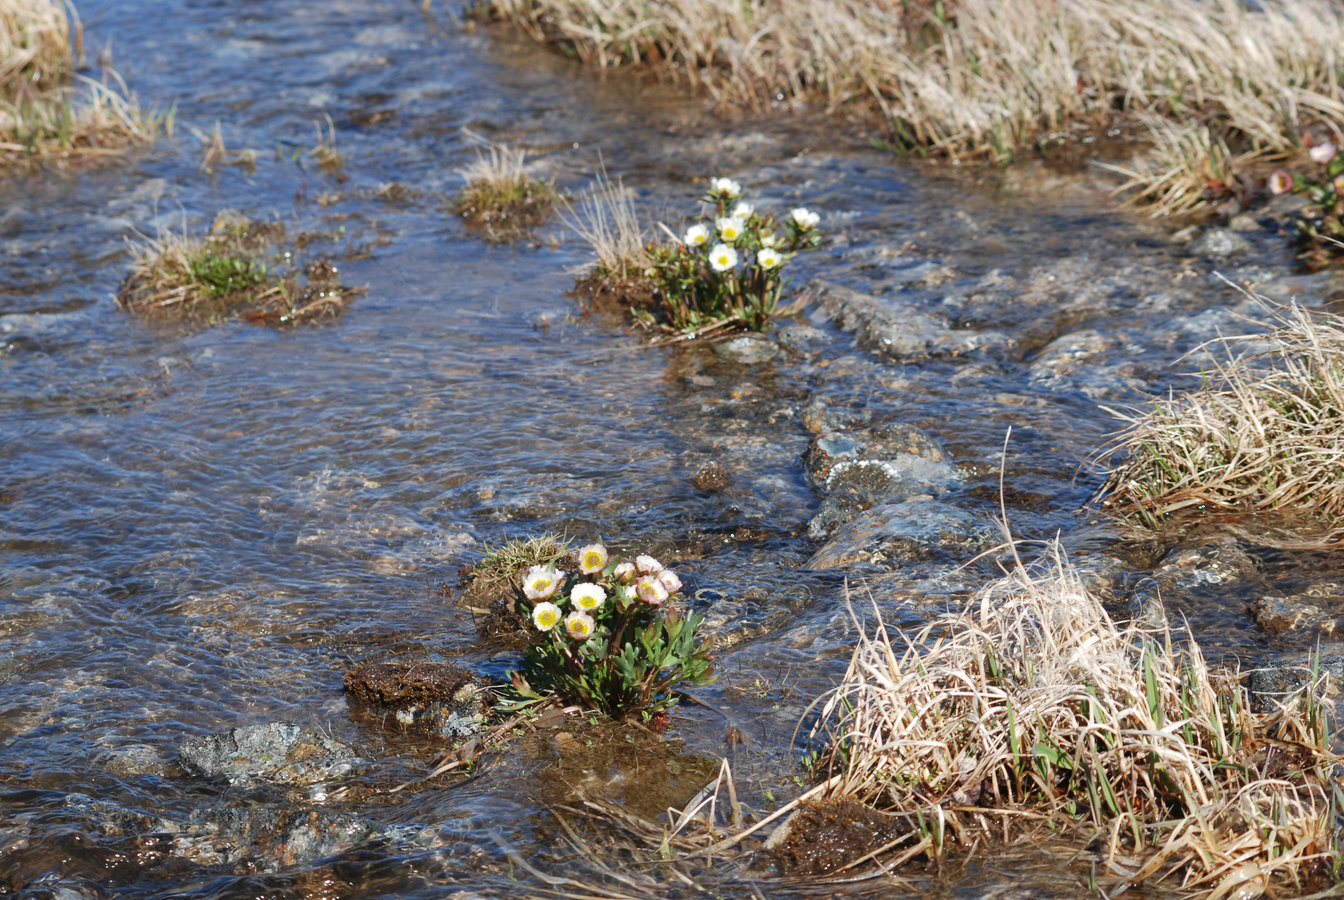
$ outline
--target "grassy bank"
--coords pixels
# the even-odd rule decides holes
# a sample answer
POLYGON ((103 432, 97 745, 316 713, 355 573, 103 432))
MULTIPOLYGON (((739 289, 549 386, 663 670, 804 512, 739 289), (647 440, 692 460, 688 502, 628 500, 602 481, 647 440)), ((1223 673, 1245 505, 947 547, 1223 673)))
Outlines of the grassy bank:
POLYGON ((1281 312, 1271 333, 1222 340, 1212 350, 1227 357, 1199 389, 1159 401, 1151 408, 1121 415, 1128 425, 1108 454, 1115 465, 1100 493, 1103 506, 1152 526, 1185 510, 1302 511, 1318 516, 1324 527, 1319 540, 1326 545, 1339 537, 1338 522, 1344 510, 1344 319, 1329 313, 1311 312, 1295 306, 1281 312))
POLYGON ((1109 868, 1110 897, 1135 884, 1161 882, 1212 897, 1301 896, 1329 885, 1338 855, 1338 794, 1333 785, 1329 728, 1310 691, 1269 714, 1256 712, 1236 679, 1210 671, 1197 646, 1174 647, 1170 635, 1117 625, 1084 587, 1056 544, 1032 565, 1016 560, 1003 579, 986 587, 960 612, 950 614, 906 638, 878 626, 874 635, 861 637, 845 679, 826 707, 834 731, 822 767, 840 776, 838 790, 910 824, 909 835, 888 849, 939 855, 945 848, 1036 833, 1075 833, 1109 868))
POLYGON ((76 51, 82 51, 82 30, 72 6, 59 0, 0 0, 0 163, 20 159, 85 156, 118 151, 131 145, 151 142, 161 132, 172 132, 172 115, 144 111, 115 72, 105 72, 101 81, 74 74, 77 67, 76 51))
POLYGON ((954 155, 986 155, 1000 160, 1082 131, 1097 135, 1117 127, 1146 137, 1153 149, 1130 169, 1134 193, 1167 209, 1189 208, 1238 188, 1236 177, 1258 156, 1291 154, 1301 147, 1301 131, 1318 120, 1344 122, 1344 17, 1326 0, 1268 0, 1253 10, 1237 0, 1193 2, 1078 0, 970 0, 885 2, 868 0, 489 0, 488 11, 583 59, 602 66, 641 65, 695 82, 721 102, 763 107, 779 101, 821 102, 833 109, 858 103, 881 112, 896 140, 908 147, 954 155))

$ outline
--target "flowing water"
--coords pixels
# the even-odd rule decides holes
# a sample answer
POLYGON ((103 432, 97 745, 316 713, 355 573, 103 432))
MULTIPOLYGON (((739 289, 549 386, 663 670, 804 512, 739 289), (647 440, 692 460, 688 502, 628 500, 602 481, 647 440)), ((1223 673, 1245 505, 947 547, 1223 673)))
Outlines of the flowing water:
MULTIPOLYGON (((549 806, 603 795, 650 815, 689 798, 730 758, 745 802, 762 813, 797 791, 800 716, 842 673, 854 641, 845 585, 865 580, 889 624, 913 627, 994 576, 971 544, 916 554, 898 565, 818 567, 807 525, 821 502, 802 461, 818 429, 913 425, 941 444, 957 475, 938 502, 968 514, 975 533, 993 538, 1000 497, 1019 537, 1055 535, 1120 598, 1161 563, 1166 548, 1136 544, 1081 508, 1102 477, 1088 461, 1116 425, 1101 404, 1124 406, 1183 382, 1172 362, 1253 307, 1212 273, 1318 303, 1330 285, 1290 275, 1279 239, 1265 228, 1240 257, 1208 258, 1169 241, 1167 228, 1117 210, 1102 178, 1027 166, 1001 173, 903 161, 868 146, 868 134, 806 110, 730 118, 675 87, 597 75, 505 31, 472 27, 451 10, 396 0, 251 4, 87 0, 79 6, 92 56, 104 49, 145 104, 176 107, 177 136, 115 162, 0 173, 0 891, 31 897, 177 896, 520 896, 541 886, 514 865, 514 851, 551 875, 577 872, 549 806), (479 647, 473 622, 443 589, 490 544, 545 530, 662 554, 686 574, 718 648, 719 680, 675 714, 666 742, 587 725, 523 737, 472 776, 393 794, 386 788, 425 772, 439 748, 360 719, 340 690, 351 664, 396 653, 455 659, 499 679, 516 658, 479 647), (795 263, 793 297, 815 276, 943 317, 981 348, 932 360, 901 363, 864 348, 813 304, 802 308, 807 340, 759 364, 738 363, 705 345, 652 346, 615 316, 584 312, 566 292, 589 251, 558 223, 514 245, 483 242, 448 209, 474 148, 467 130, 529 150, 540 172, 576 195, 602 163, 636 192, 646 216, 678 226, 711 175, 735 176, 762 208, 822 210, 823 248, 795 263), (125 239, 161 228, 202 232, 223 209, 278 223, 365 291, 338 320, 285 331, 237 323, 197 331, 149 325, 118 309, 112 297, 130 265, 125 239), (177 764, 183 738, 280 720, 328 732, 381 762, 353 791, 298 795, 196 780, 177 764), (237 815, 260 809, 357 824, 363 838, 287 859, 221 854, 237 815), (218 120, 229 151, 258 150, 256 166, 202 170, 203 140, 218 120), (343 166, 324 171, 309 153, 329 115, 343 166), (713 461, 729 475, 722 491, 698 490, 692 476, 713 461)), ((1218 658, 1293 660, 1302 647, 1258 632, 1246 615, 1248 597, 1304 566, 1300 557, 1249 552, 1236 584, 1197 578, 1167 600, 1218 658)), ((1013 857, 980 862, 926 888, 935 895, 994 896, 1025 877, 1034 897, 1079 890, 1069 867, 1013 857)))

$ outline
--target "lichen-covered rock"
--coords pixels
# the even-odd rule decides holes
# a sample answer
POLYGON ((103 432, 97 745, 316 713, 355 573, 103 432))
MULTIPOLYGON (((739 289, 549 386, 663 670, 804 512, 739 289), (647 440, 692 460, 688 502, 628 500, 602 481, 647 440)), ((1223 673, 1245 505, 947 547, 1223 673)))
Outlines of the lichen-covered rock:
POLYGON ((235 728, 225 733, 189 738, 180 743, 179 753, 182 764, 190 772, 208 778, 220 777, 236 783, 255 779, 291 785, 311 784, 348 774, 363 762, 349 746, 327 735, 287 723, 270 723, 235 728))

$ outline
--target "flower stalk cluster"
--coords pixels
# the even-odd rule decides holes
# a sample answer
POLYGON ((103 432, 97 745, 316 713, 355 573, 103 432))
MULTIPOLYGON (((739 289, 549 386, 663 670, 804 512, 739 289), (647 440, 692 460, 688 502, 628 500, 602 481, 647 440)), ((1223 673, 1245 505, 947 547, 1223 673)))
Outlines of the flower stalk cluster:
POLYGON ((1334 135, 1314 135, 1310 133, 1304 138, 1310 160, 1318 167, 1314 175, 1305 175, 1280 169, 1271 174, 1266 185, 1271 193, 1277 195, 1291 193, 1306 197, 1310 202, 1294 225, 1293 240, 1299 260, 1309 269, 1318 269, 1344 257, 1344 154, 1340 153, 1338 138, 1334 135))
POLYGON ((752 204, 742 200, 742 186, 730 178, 714 178, 704 198, 704 213, 685 231, 681 238, 667 245, 650 248, 651 265, 646 273, 660 298, 671 329, 687 334, 734 325, 763 331, 776 309, 784 283, 783 269, 799 252, 815 248, 820 240, 819 215, 803 207, 793 209, 782 221, 758 212, 752 204))
POLYGON ((677 701, 672 689, 680 683, 706 684, 714 679, 710 657, 699 645, 697 634, 704 617, 680 612, 677 600, 683 585, 678 575, 651 556, 641 555, 630 561, 617 560, 602 544, 588 544, 573 554, 574 570, 564 570, 558 565, 532 566, 521 579, 516 598, 518 609, 532 622, 521 671, 510 674, 517 707, 555 697, 618 718, 634 712, 653 717, 677 701))

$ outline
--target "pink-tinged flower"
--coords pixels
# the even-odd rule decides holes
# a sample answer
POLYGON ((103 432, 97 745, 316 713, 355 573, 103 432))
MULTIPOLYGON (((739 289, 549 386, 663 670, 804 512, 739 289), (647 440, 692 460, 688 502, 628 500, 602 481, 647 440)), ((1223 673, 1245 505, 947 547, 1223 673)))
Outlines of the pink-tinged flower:
POLYGON ((532 610, 532 620, 535 626, 542 632, 548 632, 553 629, 560 619, 562 611, 554 603, 541 602, 532 610))
POLYGON ((1285 170, 1279 169, 1272 173, 1269 177, 1267 184, 1268 188, 1272 194, 1279 195, 1291 192, 1293 188, 1293 180, 1291 174, 1285 170))
POLYGON ((636 557, 635 564, 639 574, 656 574, 662 571, 664 567, 657 559, 649 555, 640 555, 636 557))
POLYGON ((582 611, 576 610, 567 615, 565 619, 566 630, 570 637, 578 641, 584 640, 591 636, 595 628, 595 623, 592 617, 582 611))
POLYGON ((1332 181, 1331 184, 1336 197, 1344 197, 1344 174, 1336 176, 1332 181))
POLYGON ((560 585, 560 575, 554 567, 548 566, 533 566, 528 572, 523 581, 523 590, 526 597, 531 600, 538 600, 547 598, 553 595, 560 585))
POLYGON ((635 564, 628 561, 623 561, 616 566, 613 571, 611 576, 615 581, 624 583, 633 581, 637 571, 635 564))
POLYGON ((608 562, 608 552, 602 544, 589 544, 580 548, 576 554, 580 572, 584 574, 593 574, 601 571, 608 562))
POLYGON ((636 588, 637 596, 645 603, 652 606, 660 606, 668 599, 669 593, 667 589, 655 575, 645 575, 640 578, 636 588))
POLYGON ((657 579, 670 594, 675 593, 681 589, 683 585, 681 580, 673 570, 665 568, 656 575, 657 579))
POLYGON ((1324 141, 1309 148, 1308 155, 1313 162, 1320 163, 1326 163, 1333 159, 1337 153, 1337 144, 1333 141, 1324 141))
POLYGON ((607 598, 607 593, 601 586, 590 583, 581 583, 573 588, 570 594, 571 603, 578 611, 591 612, 601 607, 607 598))

